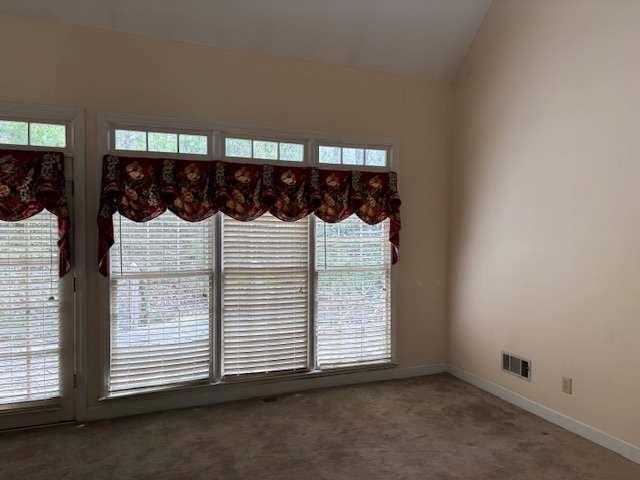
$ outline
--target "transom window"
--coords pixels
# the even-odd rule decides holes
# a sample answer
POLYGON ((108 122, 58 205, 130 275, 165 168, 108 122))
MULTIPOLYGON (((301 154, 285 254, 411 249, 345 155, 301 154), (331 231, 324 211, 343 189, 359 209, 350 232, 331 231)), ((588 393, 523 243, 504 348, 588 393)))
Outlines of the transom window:
POLYGON ((358 147, 334 146, 328 145, 319 145, 318 150, 318 164, 341 165, 352 165, 376 167, 388 167, 388 149, 358 147))
POLYGON ((122 151, 142 151, 162 153, 169 153, 193 155, 208 155, 208 136, 202 134, 171 132, 148 131, 144 130, 118 129, 114 129, 114 149, 122 151))
POLYGON ((67 127, 65 124, 10 120, 0 120, 0 144, 9 145, 63 148, 67 147, 67 127))
POLYGON ((256 139, 227 137, 225 140, 225 157, 232 157, 293 162, 304 162, 305 147, 304 143, 264 140, 256 139))

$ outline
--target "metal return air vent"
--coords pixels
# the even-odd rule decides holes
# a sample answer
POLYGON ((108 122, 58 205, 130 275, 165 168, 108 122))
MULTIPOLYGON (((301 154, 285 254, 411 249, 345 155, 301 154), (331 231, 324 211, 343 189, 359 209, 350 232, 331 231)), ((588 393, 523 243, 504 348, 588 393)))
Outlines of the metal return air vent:
POLYGON ((527 381, 531 381, 531 361, 516 356, 506 352, 502 352, 502 370, 506 372, 517 376, 527 381))

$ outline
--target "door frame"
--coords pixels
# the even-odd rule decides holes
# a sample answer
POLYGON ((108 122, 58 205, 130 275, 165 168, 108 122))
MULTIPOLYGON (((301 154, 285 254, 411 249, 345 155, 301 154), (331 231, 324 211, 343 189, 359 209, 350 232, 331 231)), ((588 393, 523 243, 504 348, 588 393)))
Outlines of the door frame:
MULTIPOLYGON (((68 129, 67 138, 70 146, 64 149, 66 190, 71 216, 72 232, 71 269, 60 282, 60 297, 61 343, 60 348, 61 370, 61 396, 56 399, 25 403, 15 408, 9 407, 0 410, 0 430, 27 427, 75 420, 76 414, 79 371, 80 361, 78 343, 84 310, 81 285, 84 285, 85 249, 84 229, 78 227, 84 225, 85 207, 85 114, 82 108, 0 102, 0 117, 47 122, 64 123, 68 129)), ((33 149, 28 146, 8 146, 17 149, 33 149)))

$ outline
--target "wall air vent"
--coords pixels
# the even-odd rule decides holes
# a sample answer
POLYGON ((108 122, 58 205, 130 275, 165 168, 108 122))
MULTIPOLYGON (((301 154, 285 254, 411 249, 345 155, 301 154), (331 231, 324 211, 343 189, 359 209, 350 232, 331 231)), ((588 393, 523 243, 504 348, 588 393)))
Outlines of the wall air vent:
POLYGON ((502 370, 506 372, 517 376, 527 381, 531 381, 531 361, 522 358, 506 352, 502 352, 502 370))

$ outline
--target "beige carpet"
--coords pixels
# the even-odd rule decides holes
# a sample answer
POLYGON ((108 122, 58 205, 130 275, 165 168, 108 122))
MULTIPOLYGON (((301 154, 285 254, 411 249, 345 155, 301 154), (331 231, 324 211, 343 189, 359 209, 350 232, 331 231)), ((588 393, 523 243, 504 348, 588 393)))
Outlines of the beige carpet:
POLYGON ((579 480, 640 479, 640 466, 525 412, 448 375, 337 388, 284 396, 273 402, 255 400, 90 423, 83 426, 66 426, 0 434, 0 479, 36 480, 41 479, 229 479, 368 479, 492 479, 579 480))

